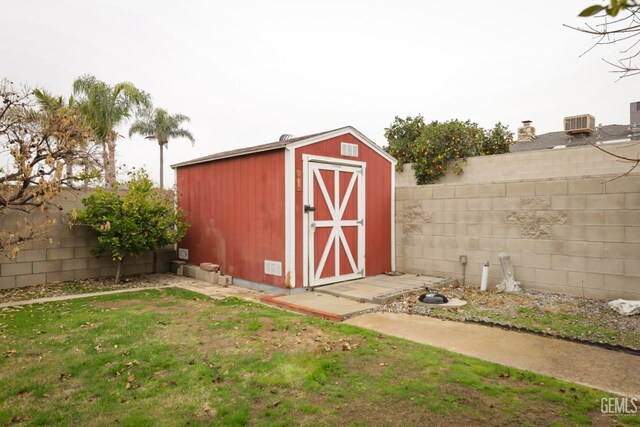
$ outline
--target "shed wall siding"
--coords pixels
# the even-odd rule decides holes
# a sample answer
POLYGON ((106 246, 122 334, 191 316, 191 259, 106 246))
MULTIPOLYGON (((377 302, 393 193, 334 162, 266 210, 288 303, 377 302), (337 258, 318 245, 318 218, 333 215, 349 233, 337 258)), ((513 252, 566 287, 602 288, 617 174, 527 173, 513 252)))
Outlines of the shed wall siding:
POLYGON ((285 236, 284 191, 284 149, 177 168, 178 202, 192 225, 179 247, 189 249, 189 263, 213 262, 221 265, 224 273, 250 281, 279 286, 285 286, 285 236), (278 276, 264 274, 264 260, 282 261, 283 276, 278 276))
MULTIPOLYGON (((302 157, 305 154, 366 162, 366 177, 365 190, 366 194, 365 215, 365 272, 367 276, 378 274, 391 270, 391 169, 389 161, 363 143, 357 138, 350 133, 295 149, 295 169, 302 171, 303 166, 302 157), (341 142, 358 144, 358 157, 341 156, 341 142)), ((302 286, 303 280, 303 258, 303 203, 301 191, 296 191, 295 197, 296 263, 296 287, 302 286)))

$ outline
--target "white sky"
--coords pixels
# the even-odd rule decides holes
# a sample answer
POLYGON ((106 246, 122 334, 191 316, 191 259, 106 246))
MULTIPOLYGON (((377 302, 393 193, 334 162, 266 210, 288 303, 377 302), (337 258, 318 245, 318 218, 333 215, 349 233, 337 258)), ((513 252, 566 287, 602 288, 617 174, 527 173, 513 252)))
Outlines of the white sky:
MULTIPOLYGON (((595 50, 581 58, 577 57, 592 44, 590 37, 562 27, 563 23, 576 25, 584 22, 575 15, 597 0, 536 1, 373 1, 170 1, 2 0, 0 19, 0 77, 45 88, 55 94, 69 96, 74 78, 89 73, 111 84, 127 80, 150 93, 156 106, 191 116, 196 145, 182 140, 170 141, 165 157, 165 183, 173 185, 173 172, 167 165, 224 150, 275 141, 283 132, 300 136, 352 124, 380 145, 387 145, 382 133, 395 117, 421 114, 428 120, 470 119, 487 128, 500 120, 514 132, 522 120, 531 119, 538 133, 561 130, 563 116, 590 113, 602 124, 629 124, 629 102, 640 101, 640 77, 617 80, 601 57, 616 58, 616 48, 595 50)), ((156 180, 158 176, 158 148, 154 141, 124 137, 118 144, 118 160, 130 166, 145 166, 156 180)))

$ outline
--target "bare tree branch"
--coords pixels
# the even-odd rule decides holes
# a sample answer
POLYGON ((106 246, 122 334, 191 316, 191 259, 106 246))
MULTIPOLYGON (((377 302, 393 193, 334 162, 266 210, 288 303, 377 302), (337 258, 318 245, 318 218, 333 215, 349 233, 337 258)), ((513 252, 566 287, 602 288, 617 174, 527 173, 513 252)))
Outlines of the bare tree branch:
POLYGON ((617 159, 616 161, 633 164, 628 171, 605 182, 610 182, 619 179, 628 175, 632 173, 640 164, 640 153, 637 154, 636 157, 632 157, 616 154, 609 150, 605 149, 599 144, 592 141, 587 137, 583 135, 583 139, 590 145, 607 154, 617 159))
POLYGON ((583 56, 597 47, 616 45, 621 47, 618 52, 622 56, 617 59, 601 59, 613 68, 612 73, 619 75, 619 79, 640 74, 640 65, 636 62, 640 56, 640 4, 633 2, 617 9, 615 13, 611 13, 611 7, 601 7, 601 12, 589 18, 599 21, 593 25, 587 22, 583 27, 562 24, 566 27, 595 37, 594 43, 579 56, 583 56))
POLYGON ((63 107, 50 110, 39 108, 32 92, 25 87, 17 88, 9 81, 1 80, 0 88, 0 160, 7 165, 0 168, 0 254, 11 258, 15 257, 24 243, 42 236, 52 224, 52 220, 44 218, 38 219, 28 215, 17 219, 8 215, 13 211, 28 214, 48 211, 49 207, 57 208, 56 199, 63 187, 72 185, 74 181, 82 179, 82 174, 64 173, 65 166, 71 165, 69 169, 73 170, 74 162, 83 161, 86 165, 93 154, 85 148, 91 137, 90 130, 85 124, 81 116, 71 108, 63 107))

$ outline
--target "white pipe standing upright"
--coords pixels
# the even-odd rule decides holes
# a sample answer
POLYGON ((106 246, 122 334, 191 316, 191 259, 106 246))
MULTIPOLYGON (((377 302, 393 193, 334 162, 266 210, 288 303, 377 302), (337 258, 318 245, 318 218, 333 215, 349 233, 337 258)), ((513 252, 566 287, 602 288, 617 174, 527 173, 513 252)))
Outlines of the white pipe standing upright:
POLYGON ((486 291, 487 289, 488 282, 489 266, 489 262, 486 262, 483 267, 482 271, 481 282, 480 290, 482 291, 486 291))

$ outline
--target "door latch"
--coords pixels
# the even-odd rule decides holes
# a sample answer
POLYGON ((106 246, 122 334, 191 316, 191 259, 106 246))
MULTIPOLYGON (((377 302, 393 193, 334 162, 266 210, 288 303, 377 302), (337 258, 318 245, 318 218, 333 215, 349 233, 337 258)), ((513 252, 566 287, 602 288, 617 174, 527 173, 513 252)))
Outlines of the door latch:
POLYGON ((308 205, 304 205, 304 212, 306 213, 315 211, 316 209, 315 207, 308 205))

